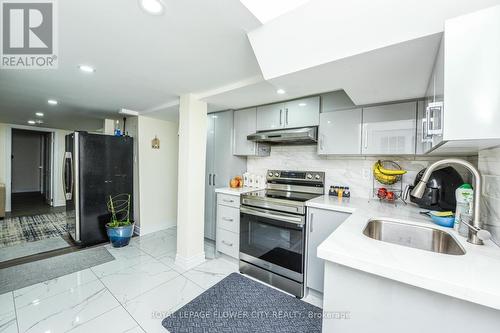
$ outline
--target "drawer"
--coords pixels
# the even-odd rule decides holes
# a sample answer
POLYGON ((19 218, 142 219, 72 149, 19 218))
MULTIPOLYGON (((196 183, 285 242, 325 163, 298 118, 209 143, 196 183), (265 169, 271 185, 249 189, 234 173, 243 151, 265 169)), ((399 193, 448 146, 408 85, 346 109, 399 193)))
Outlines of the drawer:
POLYGON ((218 251, 234 258, 239 259, 239 235, 235 233, 219 228, 217 228, 217 235, 216 239, 217 247, 217 251, 218 251))
POLYGON ((240 204, 240 196, 238 195, 230 195, 222 193, 219 193, 217 196, 217 204, 228 206, 235 207, 239 208, 240 204))
POLYGON ((219 204, 217 207, 217 228, 220 228, 239 234, 239 230, 240 212, 239 208, 232 207, 219 204))

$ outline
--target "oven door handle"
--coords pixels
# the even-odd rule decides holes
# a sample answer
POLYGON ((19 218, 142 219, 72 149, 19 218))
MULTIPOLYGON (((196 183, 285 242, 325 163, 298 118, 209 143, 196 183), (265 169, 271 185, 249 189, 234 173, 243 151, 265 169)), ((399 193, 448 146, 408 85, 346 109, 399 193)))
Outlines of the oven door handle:
POLYGON ((262 210, 252 209, 241 206, 240 209, 240 213, 242 213, 256 216, 263 217, 271 219, 275 219, 295 224, 299 226, 303 226, 304 224, 304 220, 302 216, 297 216, 297 217, 286 214, 282 214, 265 210, 262 210))

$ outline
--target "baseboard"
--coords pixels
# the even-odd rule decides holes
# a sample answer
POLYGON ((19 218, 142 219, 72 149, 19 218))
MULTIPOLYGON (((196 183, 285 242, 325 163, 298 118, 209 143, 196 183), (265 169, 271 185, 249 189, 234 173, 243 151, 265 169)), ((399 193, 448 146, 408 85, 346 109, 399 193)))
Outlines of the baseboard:
POLYGON ((203 252, 199 254, 188 258, 182 256, 177 253, 175 259, 175 264, 180 267, 186 270, 188 270, 193 268, 205 262, 205 253, 203 252))
POLYGON ((53 203, 53 207, 59 207, 64 206, 66 205, 66 201, 54 201, 53 203))

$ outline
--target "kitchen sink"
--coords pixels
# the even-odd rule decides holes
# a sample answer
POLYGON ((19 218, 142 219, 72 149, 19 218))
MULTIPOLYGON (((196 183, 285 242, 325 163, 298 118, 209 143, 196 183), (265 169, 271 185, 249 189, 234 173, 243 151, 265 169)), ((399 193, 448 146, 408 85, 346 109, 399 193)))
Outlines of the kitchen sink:
POLYGON ((373 239, 381 241, 418 249, 439 253, 451 255, 463 255, 466 253, 464 249, 453 236, 446 232, 436 228, 407 224, 393 221, 378 219, 371 219, 364 229, 363 234, 373 239))

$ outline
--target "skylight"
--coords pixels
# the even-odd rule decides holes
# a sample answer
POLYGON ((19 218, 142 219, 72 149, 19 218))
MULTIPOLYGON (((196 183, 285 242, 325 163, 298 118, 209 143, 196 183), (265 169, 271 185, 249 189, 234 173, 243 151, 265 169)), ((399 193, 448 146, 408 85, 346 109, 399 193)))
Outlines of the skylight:
POLYGON ((277 17, 282 15, 310 1, 311 0, 240 0, 243 5, 260 21, 264 24, 272 20, 277 17))

